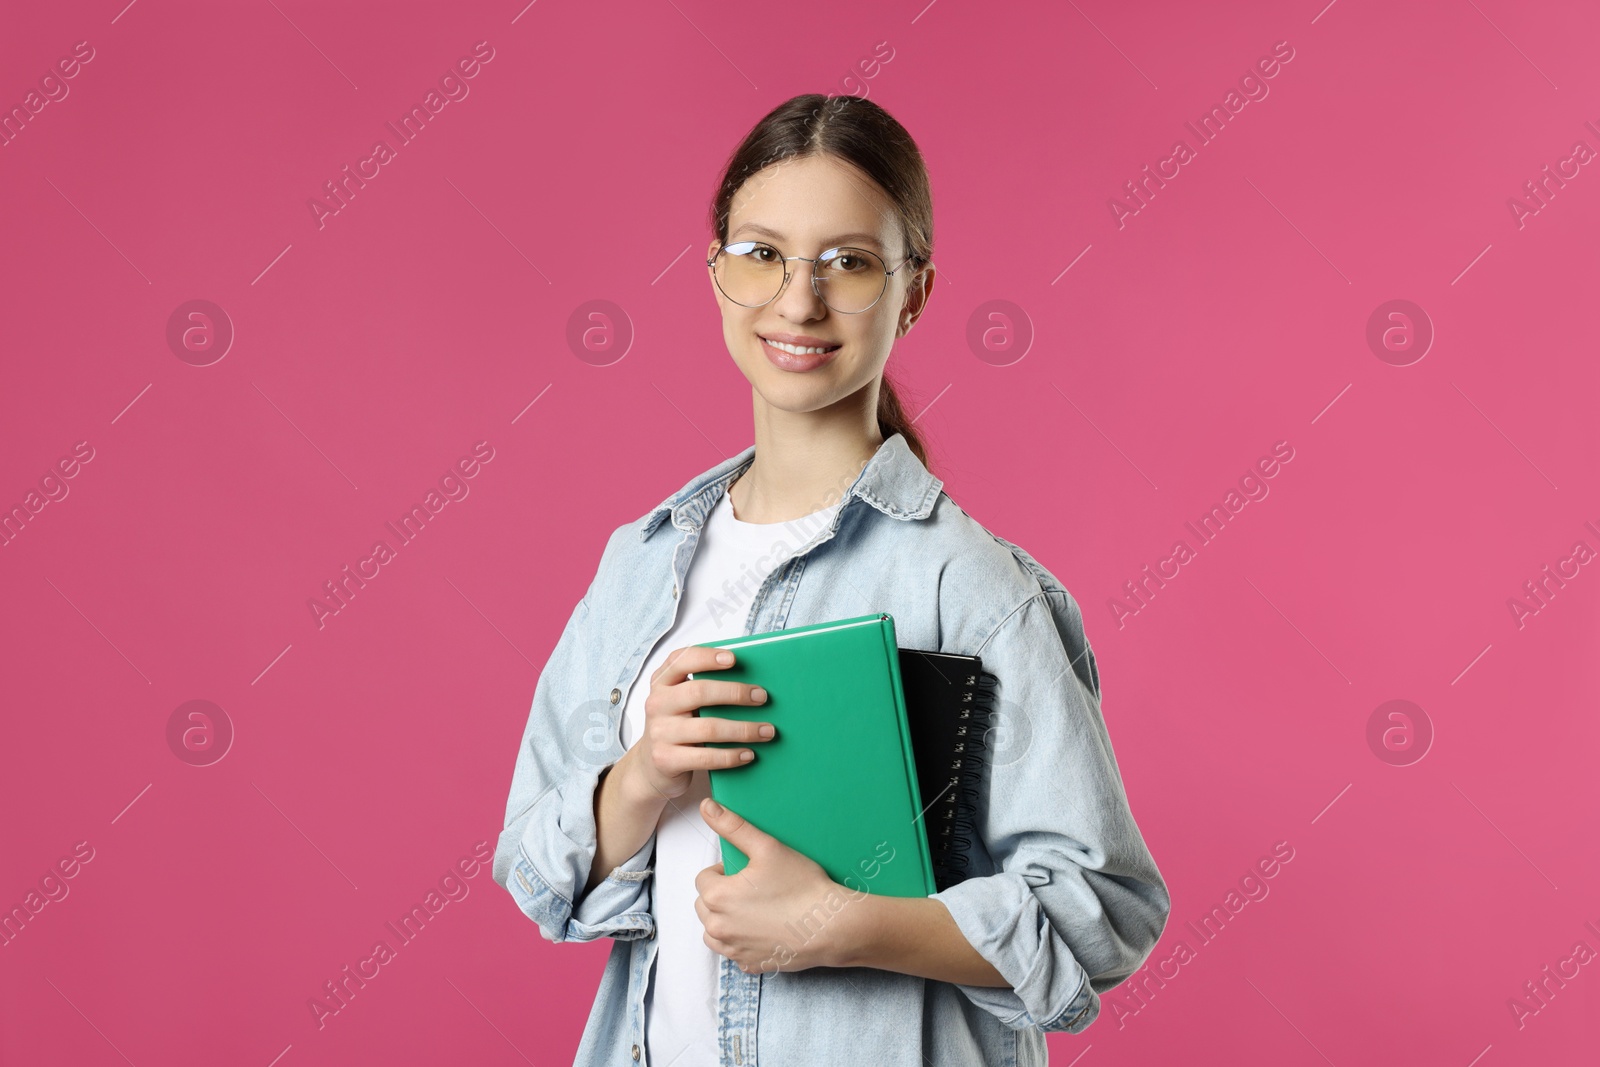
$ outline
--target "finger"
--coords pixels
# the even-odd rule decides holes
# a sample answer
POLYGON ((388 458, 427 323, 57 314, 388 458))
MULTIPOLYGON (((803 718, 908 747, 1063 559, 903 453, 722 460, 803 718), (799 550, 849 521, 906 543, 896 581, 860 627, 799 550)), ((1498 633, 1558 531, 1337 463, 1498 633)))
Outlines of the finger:
POLYGON ((702 707, 721 705, 762 706, 768 699, 766 691, 759 686, 749 683, 703 677, 672 683, 668 681, 668 675, 664 674, 653 686, 646 704, 646 712, 648 716, 678 715, 685 716, 702 707))
POLYGON ((752 858, 767 850, 776 842, 774 838, 759 829, 739 815, 725 808, 709 796, 701 800, 701 812, 707 823, 718 835, 731 843, 748 857, 752 858))
POLYGON ((723 875, 721 862, 704 868, 695 875, 694 884, 699 898, 705 898, 714 888, 714 879, 723 875))
MULTIPOLYGON (((694 650, 697 646, 680 646, 669 653, 663 661, 652 673, 649 684, 654 685, 663 674, 677 664, 682 656, 694 650)), ((696 668, 689 667, 684 669, 685 675, 696 668)))
MULTIPOLYGON (((663 736, 658 739, 653 757, 654 765, 664 774, 675 777, 695 771, 723 771, 734 766, 745 766, 755 760, 755 749, 724 749, 718 745, 696 744, 694 737, 679 738, 663 736)), ((678 723, 674 718, 667 718, 661 723, 678 723)))
POLYGON ((681 646, 680 648, 670 651, 663 661, 652 673, 649 680, 649 684, 653 685, 663 672, 684 650, 681 646))
POLYGON ((756 743, 771 739, 775 734, 775 729, 771 723, 747 721, 716 716, 703 715, 696 717, 687 717, 662 725, 662 736, 678 744, 691 744, 711 742, 756 743))
POLYGON ((737 660, 731 651, 708 647, 693 645, 683 647, 668 657, 652 680, 652 684, 675 685, 685 680, 690 673, 700 671, 712 671, 730 666, 737 660), (725 656, 729 658, 725 662, 721 659, 725 656))
POLYGON ((696 708, 719 705, 761 706, 767 703, 769 696, 765 689, 757 684, 712 678, 697 678, 686 681, 679 686, 677 692, 693 698, 690 706, 696 708))
POLYGON ((745 765, 754 760, 755 754, 753 749, 709 747, 692 744, 666 744, 654 761, 661 773, 674 777, 692 771, 724 770, 745 765))

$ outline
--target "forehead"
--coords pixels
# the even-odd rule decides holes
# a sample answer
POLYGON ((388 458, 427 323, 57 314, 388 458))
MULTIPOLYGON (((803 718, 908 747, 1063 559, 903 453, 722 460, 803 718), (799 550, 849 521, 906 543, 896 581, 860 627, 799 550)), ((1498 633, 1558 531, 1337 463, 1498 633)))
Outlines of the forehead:
POLYGON ((882 248, 889 246, 898 228, 887 196, 856 167, 837 159, 815 156, 781 161, 756 173, 733 195, 729 212, 729 240, 762 238, 776 243, 827 245, 853 243, 882 248))

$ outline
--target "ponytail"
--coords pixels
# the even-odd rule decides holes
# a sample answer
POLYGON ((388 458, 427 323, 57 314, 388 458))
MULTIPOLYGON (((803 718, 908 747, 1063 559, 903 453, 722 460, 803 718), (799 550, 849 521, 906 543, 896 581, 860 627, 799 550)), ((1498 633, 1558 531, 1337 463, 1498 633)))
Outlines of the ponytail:
POLYGON ((886 440, 896 433, 902 434, 907 444, 924 466, 931 469, 925 443, 905 411, 886 369, 880 385, 877 418, 880 432, 886 440))

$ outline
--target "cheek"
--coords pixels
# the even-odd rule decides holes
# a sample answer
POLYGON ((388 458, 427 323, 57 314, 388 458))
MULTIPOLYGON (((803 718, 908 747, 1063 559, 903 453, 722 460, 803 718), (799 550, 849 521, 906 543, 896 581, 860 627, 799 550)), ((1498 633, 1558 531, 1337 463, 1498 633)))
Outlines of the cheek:
POLYGON ((896 321, 893 316, 885 315, 863 324, 850 335, 854 345, 856 357, 866 363, 877 363, 886 360, 896 341, 895 332, 896 321))
POLYGON ((739 315, 725 314, 723 321, 723 336, 728 350, 741 360, 747 358, 751 354, 753 341, 752 333, 739 315))
POLYGON ((755 339, 755 319, 753 315, 754 309, 747 309, 724 301, 721 307, 723 319, 723 334, 731 342, 736 341, 747 346, 758 343, 755 339))

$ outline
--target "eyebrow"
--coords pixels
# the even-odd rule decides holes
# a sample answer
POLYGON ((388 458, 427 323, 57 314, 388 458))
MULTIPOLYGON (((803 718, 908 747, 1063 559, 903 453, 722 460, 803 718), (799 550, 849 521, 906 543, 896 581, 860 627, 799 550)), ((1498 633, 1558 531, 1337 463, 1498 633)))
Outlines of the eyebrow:
MULTIPOLYGON (((824 242, 825 247, 831 247, 840 243, 852 241, 869 243, 879 248, 884 246, 877 236, 863 232, 852 232, 833 236, 824 242)), ((756 223, 742 223, 734 232, 739 232, 749 230, 779 242, 787 239, 776 231, 756 223)))

